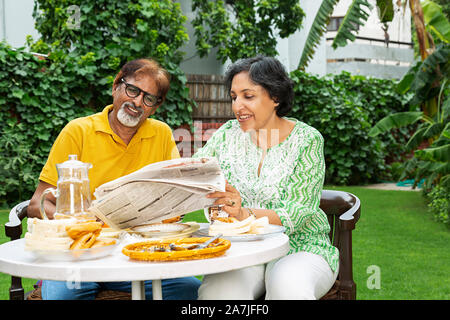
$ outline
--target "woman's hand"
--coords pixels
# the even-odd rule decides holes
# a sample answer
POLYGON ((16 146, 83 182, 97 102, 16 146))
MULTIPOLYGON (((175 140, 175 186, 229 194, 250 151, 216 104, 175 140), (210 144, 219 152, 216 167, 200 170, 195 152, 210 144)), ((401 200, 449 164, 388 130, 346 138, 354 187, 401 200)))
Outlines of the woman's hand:
POLYGON ((226 181, 226 185, 225 192, 213 192, 207 195, 208 198, 217 198, 213 205, 225 205, 221 208, 231 216, 239 220, 242 220, 248 217, 248 213, 241 206, 242 199, 238 190, 236 189, 226 181))

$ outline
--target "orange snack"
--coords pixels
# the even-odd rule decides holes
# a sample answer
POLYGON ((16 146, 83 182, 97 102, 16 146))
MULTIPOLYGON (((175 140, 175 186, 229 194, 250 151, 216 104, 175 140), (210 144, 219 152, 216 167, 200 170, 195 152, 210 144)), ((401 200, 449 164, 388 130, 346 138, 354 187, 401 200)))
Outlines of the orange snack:
POLYGON ((69 236, 70 237, 75 240, 88 233, 100 232, 103 225, 99 222, 80 222, 66 227, 66 231, 69 236))
POLYGON ((172 223, 180 221, 182 219, 181 216, 177 216, 175 217, 163 220, 162 223, 172 223))
POLYGON ((90 232, 83 235, 78 238, 71 244, 70 249, 72 250, 85 249, 89 248, 94 244, 99 233, 95 234, 97 233, 90 232))
POLYGON ((211 243, 209 246, 203 249, 175 250, 170 250, 169 244, 174 244, 177 246, 189 245, 206 242, 209 238, 205 237, 200 238, 182 238, 158 240, 149 241, 134 243, 127 245, 122 249, 122 253, 131 258, 131 259, 147 261, 175 261, 199 259, 203 259, 217 257, 222 255, 231 247, 231 242, 228 240, 220 238, 211 243))

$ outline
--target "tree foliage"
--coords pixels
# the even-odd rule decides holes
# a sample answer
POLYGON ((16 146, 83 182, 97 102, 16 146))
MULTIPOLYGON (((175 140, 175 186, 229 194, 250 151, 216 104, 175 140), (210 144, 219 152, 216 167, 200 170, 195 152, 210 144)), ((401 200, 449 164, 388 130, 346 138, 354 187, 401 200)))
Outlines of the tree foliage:
MULTIPOLYGON (((304 70, 315 54, 315 49, 326 30, 335 6, 340 0, 323 0, 307 36, 298 67, 299 70, 304 70)), ((355 33, 360 27, 364 25, 367 20, 369 15, 365 10, 373 8, 367 0, 353 0, 342 23, 339 28, 335 38, 331 46, 335 49, 339 46, 344 46, 347 44, 348 40, 353 41, 355 40, 355 33)))
POLYGON ((217 47, 217 58, 223 62, 229 59, 234 62, 240 58, 253 56, 260 54, 271 56, 276 56, 277 34, 282 38, 286 38, 300 28, 304 17, 304 13, 299 4, 299 0, 252 0, 214 1, 192 0, 192 9, 195 13, 195 17, 192 22, 195 31, 197 50, 201 58, 206 56, 212 48, 217 47))
POLYGON ((32 51, 48 55, 43 59, 39 59, 22 48, 14 49, 0 41, 0 178, 2 182, 0 189, 0 206, 10 206, 22 200, 30 199, 38 181, 38 177, 55 138, 67 122, 75 118, 101 111, 105 105, 112 103, 111 90, 114 77, 125 62, 135 58, 154 57, 169 70, 172 78, 167 100, 154 116, 165 121, 174 128, 191 121, 192 101, 189 96, 185 75, 178 66, 182 56, 178 49, 188 38, 183 25, 185 18, 177 4, 169 0, 132 0, 119 2, 114 0, 36 0, 34 14, 37 30, 42 34, 38 42, 29 37, 27 44, 32 51))
POLYGON ((61 61, 65 59, 90 60, 90 69, 84 71, 89 74, 90 84, 79 93, 86 95, 86 104, 98 109, 111 102, 111 86, 115 75, 123 64, 132 59, 144 57, 155 57, 171 74, 172 78, 170 90, 164 107, 158 109, 156 116, 166 121, 173 126, 178 126, 184 123, 190 123, 191 104, 185 84, 186 77, 179 67, 183 55, 179 48, 189 39, 183 24, 187 18, 182 14, 179 4, 169 0, 158 1, 154 0, 136 0, 126 1, 104 0, 35 0, 34 17, 36 21, 36 28, 41 35, 41 39, 31 45, 34 52, 50 53, 50 59, 61 61))
POLYGON ((318 77, 305 73, 299 70, 294 70, 290 75, 294 82, 295 98, 293 109, 290 115, 311 125, 320 131, 324 138, 325 143, 324 152, 326 167, 325 184, 353 184, 358 185, 373 182, 377 182, 381 179, 389 179, 385 162, 389 156, 389 162, 400 161, 404 159, 404 146, 409 136, 409 130, 404 128, 395 131, 391 134, 375 139, 369 137, 368 132, 374 123, 388 114, 407 110, 408 95, 398 95, 395 91, 396 82, 391 80, 368 78, 361 76, 353 76, 345 72, 338 75, 318 77))

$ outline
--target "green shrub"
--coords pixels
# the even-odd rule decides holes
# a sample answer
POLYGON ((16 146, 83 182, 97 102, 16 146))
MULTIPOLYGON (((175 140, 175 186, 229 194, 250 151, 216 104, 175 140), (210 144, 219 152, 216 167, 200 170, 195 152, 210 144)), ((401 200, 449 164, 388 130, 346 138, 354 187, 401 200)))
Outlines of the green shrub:
POLYGON ((404 164, 401 162, 393 162, 387 165, 388 169, 387 175, 391 178, 392 181, 396 181, 396 182, 400 181, 400 179, 403 173, 404 169, 404 164))
POLYGON ((429 201, 428 208, 431 213, 436 221, 441 222, 450 227, 450 209, 449 190, 444 187, 440 185, 435 185, 431 190, 426 196, 429 201))
POLYGON ((132 0, 123 2, 112 0, 76 0, 68 2, 64 0, 36 0, 34 15, 37 29, 43 37, 35 43, 30 36, 27 40, 27 45, 34 52, 49 54, 46 59, 40 60, 22 48, 13 49, 4 43, 0 43, 0 176, 3 183, 0 187, 0 206, 9 206, 31 197, 37 184, 39 174, 45 162, 54 140, 65 124, 72 119, 101 111, 105 105, 112 103, 111 90, 114 77, 124 63, 135 58, 154 57, 171 73, 171 86, 164 106, 153 116, 164 121, 174 128, 184 124, 190 124, 193 101, 186 86, 186 77, 179 67, 183 54, 178 50, 188 39, 183 23, 186 18, 182 15, 179 5, 169 0, 132 0), (74 27, 72 8, 79 8, 78 24, 74 27))
POLYGON ((44 164, 54 140, 64 125, 72 119, 96 112, 91 108, 85 104, 90 92, 83 93, 73 83, 91 83, 88 79, 81 74, 89 67, 89 63, 82 59, 76 63, 68 59, 63 62, 50 59, 46 60, 41 60, 29 53, 14 49, 0 42, 0 177, 3 183, 0 189, 0 206, 11 205, 18 201, 29 199, 37 183, 37 178, 44 164))
MULTIPOLYGON (((127 1, 105 0, 36 0, 33 15, 36 20, 36 28, 42 36, 40 40, 30 46, 34 52, 49 53, 57 60, 62 61, 68 59, 67 64, 87 63, 81 71, 75 70, 75 74, 69 75, 73 93, 84 97, 84 103, 98 110, 111 102, 111 87, 115 76, 123 64, 133 59, 145 57, 154 57, 171 73, 171 87, 168 93, 164 107, 157 110, 155 117, 165 121, 172 127, 177 127, 183 124, 191 124, 192 101, 189 97, 185 74, 179 67, 184 53, 178 49, 189 39, 183 24, 187 18, 182 14, 179 3, 168 0, 131 0, 127 1)), ((64 77, 68 73, 64 69, 64 77)))
POLYGON ((396 138, 388 137, 383 140, 368 137, 368 133, 373 124, 380 118, 396 110, 404 110, 406 99, 397 95, 394 90, 395 82, 389 80, 371 79, 360 76, 353 76, 345 72, 337 76, 319 77, 306 74, 300 71, 293 71, 291 77, 295 83, 295 101, 291 116, 303 121, 318 129, 324 137, 325 143, 324 151, 326 164, 326 183, 333 184, 364 184, 385 179, 387 174, 385 160, 388 156, 395 160, 399 160, 404 152, 404 142, 409 137, 406 131, 399 131, 396 138))

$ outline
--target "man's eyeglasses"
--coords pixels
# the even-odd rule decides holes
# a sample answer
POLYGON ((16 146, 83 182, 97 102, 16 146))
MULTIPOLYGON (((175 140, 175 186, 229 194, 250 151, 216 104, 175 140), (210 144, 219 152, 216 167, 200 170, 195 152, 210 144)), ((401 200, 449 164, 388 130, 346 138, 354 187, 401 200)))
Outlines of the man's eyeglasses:
POLYGON ((141 93, 142 92, 144 93, 143 100, 144 104, 148 107, 153 107, 161 103, 162 99, 163 98, 148 93, 133 85, 128 83, 127 83, 122 77, 121 82, 125 84, 125 91, 128 97, 133 98, 134 98, 138 97, 141 93))

